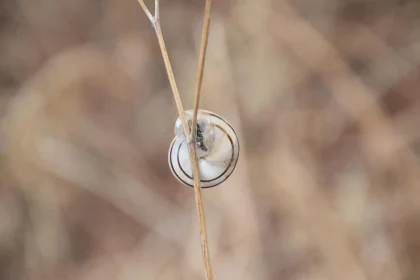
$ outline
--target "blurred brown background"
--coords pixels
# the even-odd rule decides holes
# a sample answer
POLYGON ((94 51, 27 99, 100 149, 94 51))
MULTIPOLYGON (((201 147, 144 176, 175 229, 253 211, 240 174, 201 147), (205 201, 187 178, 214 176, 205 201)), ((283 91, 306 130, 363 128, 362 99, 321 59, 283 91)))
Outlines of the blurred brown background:
MULTIPOLYGON (((420 2, 416 0, 246 0, 240 1, 214 0, 201 107, 225 116, 236 129, 241 141, 241 153, 236 170, 224 184, 203 192, 215 279, 344 280, 420 280, 420 126, 420 2)), ((178 183, 168 169, 167 154, 177 113, 153 29, 136 0, 83 1, 79 0, 1 0, 0 5, 0 114, 2 125, 0 137, 0 280, 47 279, 103 280, 154 279, 204 279, 204 275, 193 190, 178 183)), ((162 27, 186 110, 192 108, 204 0, 161 0, 162 27)), ((152 10, 152 1, 145 1, 152 10)))

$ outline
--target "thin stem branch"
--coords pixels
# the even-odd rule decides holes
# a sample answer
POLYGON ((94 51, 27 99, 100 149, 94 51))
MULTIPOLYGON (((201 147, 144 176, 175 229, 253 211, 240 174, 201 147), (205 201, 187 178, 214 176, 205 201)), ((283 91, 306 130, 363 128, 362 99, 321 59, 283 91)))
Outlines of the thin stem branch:
POLYGON ((160 23, 161 22, 157 21, 155 27, 156 34, 161 51, 165 66, 174 98, 177 108, 179 116, 182 122, 185 135, 190 143, 189 136, 190 130, 186 121, 183 107, 179 92, 171 65, 166 47, 161 29, 160 23))
POLYGON ((197 75, 195 93, 195 97, 193 110, 192 129, 192 136, 196 134, 197 117, 200 100, 201 92, 201 88, 203 77, 204 67, 207 48, 208 43, 209 29, 211 14, 211 8, 212 0, 206 0, 206 4, 205 9, 203 26, 202 33, 200 52, 198 68, 197 75))
MULTIPOLYGON (((193 113, 191 135, 191 139, 195 139, 197 131, 197 117, 200 99, 200 95, 204 69, 205 59, 208 41, 209 30, 211 9, 211 0, 206 0, 201 42, 199 61, 197 75, 193 113)), ((207 278, 208 280, 212 280, 213 278, 210 260, 210 256, 207 238, 207 234, 205 216, 204 210, 202 206, 202 199, 200 179, 199 174, 194 174, 194 189, 197 208, 200 224, 200 233, 203 255, 207 278)), ((199 171, 195 140, 190 143, 190 152, 193 156, 192 163, 197 166, 192 169, 199 171)))
POLYGON ((158 22, 159 22, 159 0, 155 0, 155 21, 158 22))
MULTIPOLYGON (((177 107, 178 113, 183 125, 184 133, 188 142, 188 148, 190 161, 193 173, 195 198, 198 215, 202 248, 207 280, 213 280, 213 276, 210 261, 209 249, 207 237, 207 232, 205 215, 201 192, 201 183, 198 164, 198 160, 196 150, 196 144, 194 135, 196 134, 196 125, 192 125, 192 130, 190 135, 190 130, 186 121, 183 107, 170 61, 164 40, 160 24, 159 13, 159 0, 155 0, 155 17, 153 17, 142 0, 137 0, 150 20, 154 27, 162 55, 174 98, 177 107)), ((195 124, 197 115, 199 100, 199 93, 200 91, 204 65, 204 59, 206 50, 210 11, 210 7, 211 1, 207 1, 206 6, 206 17, 203 29, 203 37, 201 50, 200 55, 199 69, 194 109, 195 115, 195 124)))
POLYGON ((146 5, 145 4, 143 0, 137 0, 137 1, 140 5, 149 19, 152 24, 155 24, 155 21, 153 16, 150 12, 146 5))

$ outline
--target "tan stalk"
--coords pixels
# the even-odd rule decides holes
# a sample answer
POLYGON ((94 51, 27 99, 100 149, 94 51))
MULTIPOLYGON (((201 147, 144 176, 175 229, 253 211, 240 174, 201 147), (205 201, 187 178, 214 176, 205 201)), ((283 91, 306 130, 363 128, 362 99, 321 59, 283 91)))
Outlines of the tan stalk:
MULTIPOLYGON (((185 136, 187 137, 189 154, 192 169, 193 173, 195 198, 200 230, 200 235, 207 280, 213 280, 213 276, 210 261, 209 246, 208 246, 206 222, 204 209, 201 192, 201 184, 196 151, 196 146, 192 136, 196 134, 196 125, 192 125, 192 130, 190 135, 190 130, 186 121, 183 107, 171 65, 161 29, 159 13, 159 0, 155 0, 155 14, 154 18, 142 0, 137 0, 143 9, 145 13, 154 27, 163 58, 179 116, 182 122, 185 136)), ((196 124, 197 113, 198 109, 200 95, 200 91, 203 73, 204 63, 207 41, 210 15, 211 1, 207 1, 206 4, 205 18, 203 27, 202 44, 200 50, 199 66, 195 96, 194 111, 193 122, 196 124)))
POLYGON ((192 134, 193 136, 196 132, 197 116, 199 105, 201 92, 201 88, 203 77, 206 53, 208 43, 209 29, 211 14, 211 0, 207 0, 206 3, 205 9, 203 26, 201 42, 199 61, 196 83, 195 93, 195 97, 193 110, 192 129, 192 134))
MULTIPOLYGON (((202 83, 208 39, 211 10, 211 0, 206 0, 201 42, 199 61, 197 74, 193 112, 191 138, 189 139, 195 139, 197 127, 197 117, 200 99, 201 87, 202 83)), ((203 255, 206 271, 207 279, 213 279, 210 261, 210 255, 208 246, 206 226, 204 208, 200 206, 202 199, 199 175, 194 174, 194 187, 195 197, 200 224, 200 233, 203 255)), ((197 166, 196 170, 198 171, 198 162, 195 143, 193 140, 191 146, 192 153, 194 158, 192 162, 197 166)))

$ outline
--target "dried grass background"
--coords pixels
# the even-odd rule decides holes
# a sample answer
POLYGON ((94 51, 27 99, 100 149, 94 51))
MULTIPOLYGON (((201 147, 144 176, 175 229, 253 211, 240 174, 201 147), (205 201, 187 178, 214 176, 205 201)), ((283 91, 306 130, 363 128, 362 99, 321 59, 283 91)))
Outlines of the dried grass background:
MULTIPOLYGON (((420 2, 416 0, 260 0, 226 1, 214 1, 201 107, 225 116, 236 128, 241 141, 241 155, 235 172, 223 185, 203 191, 209 232, 210 250, 215 279, 344 280, 420 280, 420 93, 420 2)), ((136 1, 1 0, 0 5, 0 110, 2 125, 0 142, 0 280, 62 279, 89 280, 124 279, 204 279, 204 275, 193 190, 179 184, 170 173, 167 162, 167 152, 177 114, 153 29, 136 1)), ((185 107, 192 108, 201 27, 205 1, 161 1, 162 27, 185 107)))

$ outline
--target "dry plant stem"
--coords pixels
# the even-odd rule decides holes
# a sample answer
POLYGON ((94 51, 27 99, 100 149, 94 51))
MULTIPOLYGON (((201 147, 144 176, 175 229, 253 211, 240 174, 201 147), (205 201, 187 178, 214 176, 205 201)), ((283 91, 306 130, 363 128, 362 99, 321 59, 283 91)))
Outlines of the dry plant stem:
MULTIPOLYGON (((205 215, 201 192, 201 185, 195 141, 192 141, 193 137, 189 136, 190 131, 185 120, 183 107, 179 95, 173 74, 164 42, 159 22, 157 22, 156 31, 159 42, 164 59, 166 68, 172 88, 174 95, 175 100, 178 108, 178 112, 180 116, 183 123, 185 136, 189 138, 188 142, 188 146, 190 161, 193 173, 194 183, 194 187, 196 206, 198 213, 199 222, 200 228, 200 234, 202 246, 204 260, 207 278, 209 280, 213 279, 211 267, 210 262, 209 250, 207 238, 207 232, 205 215)), ((194 131, 194 125, 193 128, 194 131)))
MULTIPOLYGON (((148 9, 143 0, 138 0, 138 2, 144 11, 147 17, 148 17, 152 24, 155 24, 155 20, 154 18, 148 9)), ((157 0, 156 2, 158 2, 157 0)))
MULTIPOLYGON (((158 41, 173 94, 177 108, 179 116, 182 122, 185 136, 187 137, 189 154, 190 161, 193 173, 194 183, 195 198, 199 221, 201 241, 204 261, 206 272, 207 280, 213 280, 207 237, 207 232, 205 215, 201 192, 201 185, 195 141, 192 141, 192 135, 195 135, 195 125, 193 126, 193 130, 190 135, 190 130, 186 121, 184 111, 168 54, 161 29, 159 17, 159 0, 155 0, 155 17, 153 17, 142 0, 137 0, 153 25, 155 29, 158 41)), ((195 102, 198 105, 194 105, 195 119, 198 110, 199 96, 199 90, 201 86, 202 75, 204 63, 204 59, 206 46, 201 46, 200 56, 199 71, 197 85, 195 102)), ((207 37, 204 33, 208 33, 208 24, 205 23, 203 29, 203 36, 205 45, 207 45, 207 37)), ((210 16, 210 5, 208 0, 206 7, 206 15, 210 16)))
MULTIPOLYGON (((204 209, 203 208, 200 179, 198 172, 199 172, 195 141, 191 141, 189 144, 190 155, 194 155, 190 162, 195 165, 193 169, 195 199, 200 223, 200 233, 203 255, 207 278, 209 280, 213 278, 210 260, 210 256, 207 238, 207 233, 204 209)), ((195 97, 193 111, 192 126, 190 139, 195 139, 197 128, 197 117, 200 99, 201 86, 203 77, 205 58, 207 47, 210 21, 211 5, 211 0, 207 0, 206 2, 203 26, 199 60, 195 92, 195 97)))
POLYGON ((206 3, 205 9, 203 26, 201 42, 199 61, 196 83, 195 93, 195 97, 193 111, 192 127, 192 131, 191 136, 195 135, 196 131, 197 117, 200 99, 204 68, 206 52, 207 48, 208 41, 209 29, 211 14, 211 0, 207 0, 206 3))
POLYGON ((154 19, 155 17, 155 22, 159 22, 159 0, 155 0, 155 15, 154 19))
POLYGON ((159 22, 157 21, 154 26, 164 62, 173 94, 175 102, 177 107, 178 113, 183 125, 184 132, 189 142, 191 141, 189 136, 190 130, 186 121, 183 107, 179 92, 176 83, 172 68, 164 40, 159 22))

